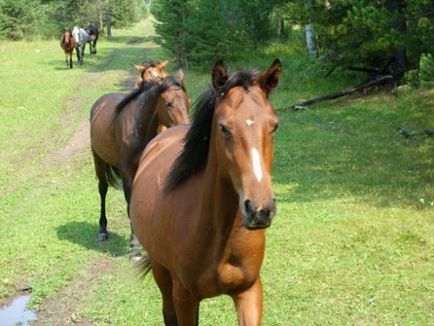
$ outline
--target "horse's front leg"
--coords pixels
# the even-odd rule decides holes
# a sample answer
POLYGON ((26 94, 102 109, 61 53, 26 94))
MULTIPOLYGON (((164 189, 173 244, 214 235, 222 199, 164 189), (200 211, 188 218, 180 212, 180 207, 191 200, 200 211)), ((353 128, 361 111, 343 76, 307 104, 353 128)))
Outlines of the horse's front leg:
POLYGON ((238 322, 240 326, 256 326, 261 324, 262 310, 262 286, 259 276, 254 284, 248 289, 241 293, 237 295, 232 296, 236 307, 238 318, 238 322))
POLYGON ((179 326, 198 326, 199 322, 199 300, 193 297, 189 291, 182 286, 181 282, 174 280, 173 285, 173 299, 177 318, 179 326))
POLYGON ((80 57, 80 46, 77 46, 76 49, 77 60, 78 64, 81 64, 80 57))
POLYGON ((85 51, 86 42, 85 44, 84 42, 81 55, 81 61, 83 64, 84 59, 85 51))
MULTIPOLYGON (((69 59, 69 66, 71 70, 73 67, 72 52, 68 55, 69 59)), ((68 63, 67 64, 68 66, 68 63)))

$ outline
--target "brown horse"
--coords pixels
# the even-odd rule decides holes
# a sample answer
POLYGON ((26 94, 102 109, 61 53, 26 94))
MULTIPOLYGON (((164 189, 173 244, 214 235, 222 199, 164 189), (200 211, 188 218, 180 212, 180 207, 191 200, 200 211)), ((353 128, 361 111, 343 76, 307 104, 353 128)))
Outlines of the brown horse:
POLYGON ((72 31, 69 29, 65 29, 62 35, 60 43, 61 48, 64 50, 66 66, 72 69, 73 68, 73 64, 72 59, 73 52, 76 46, 76 43, 74 38, 72 35, 72 31))
POLYGON ((268 99, 268 95, 278 84, 281 72, 280 60, 276 59, 268 70, 261 72, 238 72, 229 77, 221 61, 213 66, 211 89, 202 95, 196 104, 194 121, 191 126, 178 126, 161 133, 149 143, 142 155, 133 185, 130 207, 131 221, 135 234, 149 255, 140 262, 145 273, 151 269, 162 294, 165 325, 197 325, 199 304, 202 299, 227 293, 234 299, 240 325, 260 325, 262 310, 262 288, 259 274, 264 254, 265 232, 276 212, 275 203, 271 182, 271 170, 273 155, 273 138, 278 122, 274 109, 268 99))
MULTIPOLYGON (((109 183, 116 187, 116 177, 121 177, 125 198, 129 204, 132 181, 136 171, 140 155, 148 142, 157 135, 157 132, 161 125, 168 127, 179 124, 189 124, 189 100, 183 82, 184 75, 180 69, 175 76, 171 76, 147 82, 141 89, 135 90, 128 95, 116 93, 109 93, 98 99, 91 109, 90 126, 91 147, 93 155, 96 173, 99 181, 99 189, 101 204, 98 239, 102 241, 108 239, 107 222, 105 208, 105 200, 109 183)), ((137 254, 138 247, 132 233, 132 246, 137 254)))
POLYGON ((134 64, 133 66, 140 72, 140 76, 136 78, 135 83, 134 83, 136 88, 140 88, 140 87, 143 83, 144 82, 158 78, 165 77, 169 76, 169 73, 164 70, 164 67, 170 62, 166 61, 165 61, 161 63, 156 62, 151 60, 152 61, 146 61, 141 65, 134 64))

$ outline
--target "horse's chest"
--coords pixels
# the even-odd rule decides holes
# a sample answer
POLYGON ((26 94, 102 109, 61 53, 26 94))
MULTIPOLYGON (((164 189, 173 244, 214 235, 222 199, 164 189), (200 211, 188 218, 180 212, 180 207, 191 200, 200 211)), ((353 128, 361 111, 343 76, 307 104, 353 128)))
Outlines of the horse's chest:
POLYGON ((223 293, 228 294, 234 294, 242 291, 250 287, 254 283, 258 276, 258 270, 252 266, 248 266, 241 264, 235 264, 232 262, 224 262, 219 265, 217 272, 217 277, 219 285, 223 293))

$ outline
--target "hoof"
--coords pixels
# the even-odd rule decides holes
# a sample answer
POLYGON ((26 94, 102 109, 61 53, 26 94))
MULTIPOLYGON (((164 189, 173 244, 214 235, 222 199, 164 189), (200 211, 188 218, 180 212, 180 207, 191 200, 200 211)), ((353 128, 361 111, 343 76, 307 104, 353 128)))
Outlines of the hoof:
POLYGON ((98 241, 107 241, 108 239, 108 233, 99 233, 98 236, 98 241))

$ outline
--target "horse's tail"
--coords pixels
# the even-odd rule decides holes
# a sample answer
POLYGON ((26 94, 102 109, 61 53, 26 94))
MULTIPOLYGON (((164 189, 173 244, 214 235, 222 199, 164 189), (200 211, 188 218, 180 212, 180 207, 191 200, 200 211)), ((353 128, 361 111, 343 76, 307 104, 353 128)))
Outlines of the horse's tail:
POLYGON ((152 268, 151 259, 148 253, 144 252, 138 261, 135 262, 135 266, 138 272, 140 278, 144 278, 150 272, 152 268))
POLYGON ((109 184, 116 189, 121 190, 123 187, 121 178, 120 174, 119 169, 111 165, 107 164, 105 168, 105 172, 106 178, 109 184))

